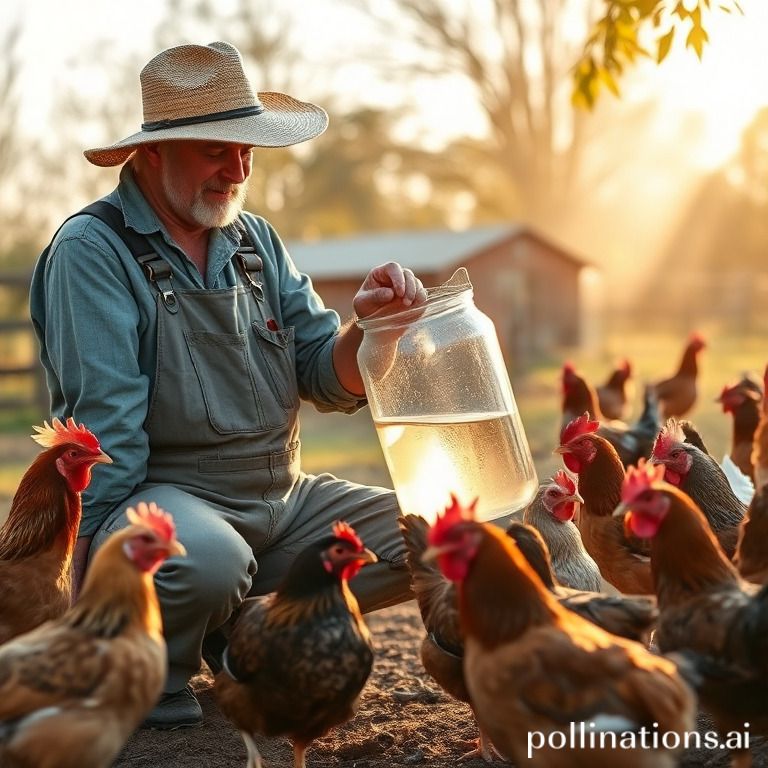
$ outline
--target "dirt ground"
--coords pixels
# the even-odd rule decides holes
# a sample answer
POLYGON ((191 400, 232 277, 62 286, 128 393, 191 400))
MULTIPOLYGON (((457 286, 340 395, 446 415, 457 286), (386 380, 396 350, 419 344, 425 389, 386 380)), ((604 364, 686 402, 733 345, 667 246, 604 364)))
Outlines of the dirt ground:
MULTIPOLYGON (((469 708, 442 692, 424 671, 418 656, 423 628, 414 602, 372 613, 367 619, 377 647, 374 670, 364 690, 359 711, 353 720, 314 743, 307 752, 307 768, 388 768, 413 765, 446 766, 457 764, 460 756, 470 748, 477 733, 469 708)), ((205 721, 201 727, 168 732, 139 730, 131 739, 115 764, 119 768, 245 768, 246 754, 239 735, 218 710, 213 696, 211 675, 202 672, 193 681, 204 711, 205 721)), ((286 739, 258 742, 266 768, 293 768, 291 745, 286 739)), ((680 767, 726 768, 729 764, 727 750, 703 750, 685 752, 680 767)), ((753 738, 753 768, 768 768, 768 742, 753 738)), ((479 758, 460 763, 467 768, 485 768, 486 764, 479 758)), ((702 719, 700 729, 709 727, 702 719)))

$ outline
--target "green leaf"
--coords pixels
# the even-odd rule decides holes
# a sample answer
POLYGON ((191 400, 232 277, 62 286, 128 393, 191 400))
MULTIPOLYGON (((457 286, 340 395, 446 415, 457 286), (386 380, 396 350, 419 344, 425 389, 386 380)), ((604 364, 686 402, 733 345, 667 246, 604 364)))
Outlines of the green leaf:
POLYGON ((675 27, 671 27, 667 33, 661 37, 658 41, 657 57, 656 59, 659 64, 666 58, 671 48, 675 32, 675 27))

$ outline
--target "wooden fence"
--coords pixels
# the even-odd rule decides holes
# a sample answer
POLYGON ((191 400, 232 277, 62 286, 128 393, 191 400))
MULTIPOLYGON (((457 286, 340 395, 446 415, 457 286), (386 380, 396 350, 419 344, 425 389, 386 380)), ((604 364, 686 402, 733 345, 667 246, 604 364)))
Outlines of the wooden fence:
POLYGON ((48 409, 48 399, 43 370, 38 357, 38 347, 28 310, 28 294, 31 275, 27 273, 0 273, 0 411, 10 411, 32 406, 38 407, 45 413, 48 409))

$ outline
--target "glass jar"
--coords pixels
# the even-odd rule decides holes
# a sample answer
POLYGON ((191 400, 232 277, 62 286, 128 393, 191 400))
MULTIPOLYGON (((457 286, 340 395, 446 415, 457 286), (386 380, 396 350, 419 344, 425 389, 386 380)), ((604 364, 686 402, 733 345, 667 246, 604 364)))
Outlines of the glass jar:
POLYGON ((402 512, 419 514, 431 522, 449 504, 451 492, 465 505, 477 498, 477 519, 497 520, 525 507, 536 493, 538 483, 529 448, 492 321, 474 305, 472 287, 466 269, 460 268, 445 285, 429 289, 426 304, 392 314, 361 319, 356 322, 365 333, 357 356, 372 416, 402 512))

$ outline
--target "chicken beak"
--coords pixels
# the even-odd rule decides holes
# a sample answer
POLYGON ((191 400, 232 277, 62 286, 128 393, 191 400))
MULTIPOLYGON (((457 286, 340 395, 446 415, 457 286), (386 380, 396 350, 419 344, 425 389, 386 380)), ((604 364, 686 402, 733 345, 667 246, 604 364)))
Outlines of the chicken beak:
POLYGON ((621 517, 623 518, 630 509, 629 505, 623 502, 621 502, 614 510, 612 514, 613 517, 621 517))
POLYGON ((98 455, 93 459, 94 463, 98 463, 111 464, 114 462, 104 451, 100 451, 98 455))
POLYGON ((356 555, 356 559, 363 565, 368 564, 372 564, 378 562, 378 558, 375 553, 365 547, 362 552, 361 552, 356 555))
POLYGON ((169 557, 174 555, 185 556, 188 554, 185 548, 179 541, 173 540, 169 547, 169 557))
POLYGON ((584 504, 584 500, 582 496, 580 495, 578 491, 575 491, 568 499, 568 500, 580 503, 580 504, 584 504))
POLYGON ((562 445, 560 445, 553 449, 553 454, 565 454, 570 452, 570 450, 568 446, 562 445))

